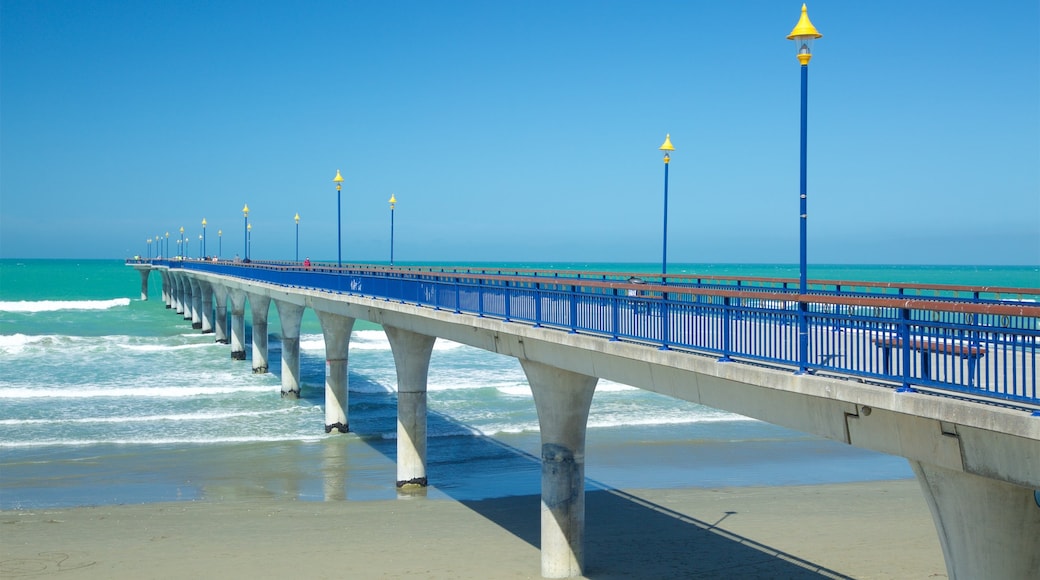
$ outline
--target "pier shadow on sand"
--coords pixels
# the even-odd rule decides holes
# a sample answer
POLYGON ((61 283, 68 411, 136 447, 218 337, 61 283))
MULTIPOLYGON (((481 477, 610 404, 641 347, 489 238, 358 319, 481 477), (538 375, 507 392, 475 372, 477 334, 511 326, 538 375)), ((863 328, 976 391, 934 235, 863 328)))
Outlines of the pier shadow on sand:
MULTIPOLYGON (((851 577, 718 527, 728 518, 739 517, 739 512, 722 511, 714 523, 697 519, 586 478, 585 577, 599 580, 674 577, 719 578, 786 578, 792 580, 851 577)), ((412 499, 441 495, 455 500, 534 547, 540 546, 540 506, 541 460, 531 453, 478 433, 468 426, 436 411, 428 411, 428 433, 466 433, 427 438, 427 474, 432 486, 412 499), (474 470, 473 463, 479 464, 483 473, 474 470)), ((351 434, 344 436, 343 442, 325 441, 334 445, 344 445, 355 437, 388 459, 396 462, 396 440, 384 435, 396 432, 396 393, 382 392, 361 373, 350 371, 351 434), (363 414, 372 418, 358 421, 357 407, 380 408, 382 412, 363 414)), ((324 405, 323 386, 302 385, 300 398, 315 405, 324 405)), ((278 342, 272 334, 270 361, 277 361, 278 342)), ((347 480, 339 477, 332 486, 348 485, 347 480)), ((280 375, 280 365, 272 363, 271 371, 280 375)), ((335 497, 347 497, 347 490, 337 490, 335 497)))

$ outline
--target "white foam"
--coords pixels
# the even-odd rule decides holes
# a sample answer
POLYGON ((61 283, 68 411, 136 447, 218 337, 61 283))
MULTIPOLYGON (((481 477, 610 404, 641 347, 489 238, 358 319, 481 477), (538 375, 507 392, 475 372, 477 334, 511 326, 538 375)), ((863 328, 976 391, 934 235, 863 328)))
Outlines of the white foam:
POLYGON ((0 301, 0 311, 7 312, 18 312, 25 313, 48 312, 67 310, 106 310, 112 308, 130 305, 130 298, 117 298, 108 300, 54 301, 50 300, 38 301, 0 301))
POLYGON ((286 408, 274 410, 245 412, 188 413, 169 415, 132 416, 106 417, 84 417, 68 419, 0 419, 0 426, 22 426, 59 423, 64 424, 109 424, 169 422, 195 421, 212 421, 233 419, 247 417, 257 417, 294 412, 296 408, 286 408))
POLYGON ((179 398, 212 395, 222 395, 241 392, 266 393, 274 392, 279 386, 240 386, 224 387, 202 386, 190 386, 188 387, 148 387, 114 388, 83 387, 75 388, 0 388, 0 399, 43 399, 114 398, 140 397, 145 398, 179 398))
POLYGON ((147 445, 151 446, 170 445, 206 445, 230 443, 253 443, 290 441, 303 442, 318 442, 329 437, 331 435, 311 435, 313 436, 255 437, 207 437, 203 439, 181 438, 149 439, 119 439, 113 440, 91 439, 64 439, 5 442, 0 441, 0 448, 62 447, 79 447, 97 445, 147 445))

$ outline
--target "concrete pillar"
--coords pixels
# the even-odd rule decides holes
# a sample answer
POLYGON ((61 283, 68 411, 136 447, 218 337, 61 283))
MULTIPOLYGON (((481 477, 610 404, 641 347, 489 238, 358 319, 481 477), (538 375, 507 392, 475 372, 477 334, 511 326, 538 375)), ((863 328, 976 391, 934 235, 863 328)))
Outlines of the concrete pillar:
POLYGON ((923 491, 937 529, 950 580, 962 580, 988 578, 1040 578, 1040 509, 1034 496, 1034 490, 997 480, 919 462, 910 461, 923 491))
POLYGON ((192 320, 193 316, 192 315, 194 306, 193 291, 191 280, 191 276, 187 274, 182 274, 181 281, 182 291, 183 291, 181 300, 184 308, 183 317, 186 320, 192 320))
POLYGON ((215 343, 225 344, 229 343, 228 335, 227 312, 227 306, 229 291, 227 287, 221 284, 212 284, 213 294, 216 304, 216 312, 214 328, 215 338, 215 343))
POLYGON ((423 335, 389 326, 383 326, 390 343, 397 371, 398 413, 397 430, 397 487, 404 491, 427 488, 428 483, 426 471, 427 429, 427 388, 429 364, 436 337, 423 335))
POLYGON ((201 330, 203 334, 214 333, 213 316, 213 288, 211 284, 205 281, 200 281, 199 284, 201 292, 201 311, 200 315, 201 321, 201 330))
POLYGON ((598 379, 527 360, 519 359, 533 392, 540 427, 542 470, 541 533, 541 576, 548 578, 561 578, 581 576, 584 564, 585 495, 584 486, 585 435, 590 406, 598 379))
POLYGON ((281 370, 281 397, 300 398, 300 329, 302 317, 305 307, 282 300, 274 300, 281 325, 281 370))
POLYGON ((189 278, 192 296, 191 299, 191 312, 192 328, 197 330, 202 329, 201 315, 203 306, 202 299, 202 293, 200 281, 193 276, 189 278))
POLYGON ((151 268, 149 265, 140 266, 136 265, 133 267, 141 274, 141 301, 148 301, 148 279, 150 274, 151 268))
POLYGON ((355 319, 325 312, 317 311, 323 332, 326 354, 325 385, 325 432, 329 433, 335 430, 341 433, 349 432, 348 409, 349 398, 348 379, 348 361, 349 341, 355 319))
POLYGON ((254 374, 263 374, 268 372, 268 316, 270 304, 270 297, 247 292, 252 316, 252 368, 254 374))
POLYGON ((160 269, 159 272, 161 277, 162 299, 165 304, 167 309, 171 308, 172 303, 170 293, 170 275, 168 270, 164 269, 160 269))
POLYGON ((241 290, 230 290, 230 296, 232 304, 231 337, 231 358, 234 360, 246 360, 245 343, 245 310, 246 294, 241 290))
POLYGON ((179 273, 175 274, 172 274, 173 292, 173 303, 174 309, 177 314, 183 314, 184 310, 183 297, 183 275, 179 273))

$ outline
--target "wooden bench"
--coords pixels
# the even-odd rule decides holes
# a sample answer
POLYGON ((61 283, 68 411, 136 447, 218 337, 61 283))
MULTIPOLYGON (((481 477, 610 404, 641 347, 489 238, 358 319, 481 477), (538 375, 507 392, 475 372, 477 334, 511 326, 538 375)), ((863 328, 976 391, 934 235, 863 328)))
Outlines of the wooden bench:
MULTIPOLYGON (((931 365, 930 354, 934 353, 961 357, 967 360, 968 374, 968 387, 973 386, 977 361, 987 353, 986 349, 961 340, 912 338, 909 340, 911 349, 922 352, 921 363, 922 377, 931 379, 931 365)), ((872 339, 873 343, 883 349, 883 362, 885 374, 891 374, 891 368, 892 350, 897 349, 901 350, 904 345, 903 338, 895 336, 885 336, 872 339)))

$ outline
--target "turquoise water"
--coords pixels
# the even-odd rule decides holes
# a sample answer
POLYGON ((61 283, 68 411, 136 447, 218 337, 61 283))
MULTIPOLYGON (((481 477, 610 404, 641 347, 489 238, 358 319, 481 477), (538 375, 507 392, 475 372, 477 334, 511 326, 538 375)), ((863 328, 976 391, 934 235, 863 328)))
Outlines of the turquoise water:
MULTIPOLYGON (((316 315, 306 312, 301 337, 301 400, 281 400, 277 363, 270 374, 253 375, 248 362, 230 360, 230 349, 199 333, 161 302, 158 275, 152 275, 148 302, 139 299, 140 275, 119 261, 45 260, 0 260, 0 509, 283 495, 301 500, 380 499, 395 497, 396 375, 389 344, 380 327, 359 320, 350 343, 350 435, 325 435, 323 427, 324 347, 316 315)), ((659 487, 802 484, 912 477, 905 460, 852 448, 721 411, 656 395, 608 381, 600 381, 590 414, 586 471, 590 486, 659 487)), ((467 499, 539 493, 537 416, 523 372, 515 359, 438 339, 429 373, 429 495, 467 499)), ((1040 287, 1040 269, 1025 267, 924 267, 828 266, 811 269, 814 278, 1040 287)), ((669 271, 712 275, 795 276, 792 265, 677 265, 669 271)), ((508 264, 517 267, 654 272, 655 264, 541 264, 508 264)), ((269 360, 278 362, 280 342, 272 333, 269 360)))

